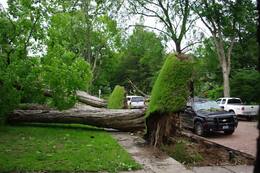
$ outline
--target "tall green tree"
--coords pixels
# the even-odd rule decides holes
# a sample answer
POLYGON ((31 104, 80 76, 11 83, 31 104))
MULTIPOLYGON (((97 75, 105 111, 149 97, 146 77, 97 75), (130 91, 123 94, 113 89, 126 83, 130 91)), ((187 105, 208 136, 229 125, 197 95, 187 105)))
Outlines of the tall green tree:
POLYGON ((125 48, 122 55, 121 61, 118 66, 118 70, 115 78, 115 82, 125 86, 128 91, 133 91, 133 87, 132 84, 134 84, 137 88, 146 93, 150 93, 153 83, 155 77, 156 77, 159 70, 164 60, 164 47, 162 46, 161 39, 152 32, 147 31, 140 27, 136 27, 132 35, 128 39, 125 48))
POLYGON ((89 92, 97 93, 98 88, 106 91, 104 92, 109 92, 109 82, 114 71, 114 67, 117 61, 117 52, 121 46, 121 31, 117 28, 117 24, 110 13, 116 14, 117 1, 110 1, 104 0, 100 1, 92 0, 82 1, 75 0, 71 1, 56 1, 52 4, 49 5, 50 10, 53 15, 49 21, 48 35, 49 35, 47 40, 48 50, 55 42, 65 47, 77 55, 83 57, 90 65, 93 76, 92 81, 92 86, 89 91, 89 92))
POLYGON ((223 95, 222 78, 221 68, 219 64, 218 57, 215 47, 212 41, 212 38, 208 38, 203 41, 203 42, 195 51, 194 53, 196 65, 196 70, 194 83, 195 85, 195 95, 197 96, 209 98, 213 99, 217 99, 223 95))
POLYGON ((238 38, 238 33, 245 27, 247 22, 251 20, 254 24, 255 16, 255 4, 250 0, 246 0, 226 1, 222 0, 218 1, 213 0, 213 1, 204 0, 202 1, 194 1, 193 6, 193 10, 197 13, 201 20, 208 29, 212 35, 214 43, 218 57, 222 70, 223 82, 224 92, 224 96, 226 97, 230 96, 230 84, 229 80, 231 68, 231 58, 234 45, 238 38))

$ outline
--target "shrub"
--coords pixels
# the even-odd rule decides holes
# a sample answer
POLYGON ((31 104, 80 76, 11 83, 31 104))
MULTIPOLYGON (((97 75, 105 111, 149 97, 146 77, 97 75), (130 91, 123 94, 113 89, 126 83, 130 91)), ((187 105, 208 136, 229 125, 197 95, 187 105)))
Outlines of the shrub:
POLYGON ((177 112, 186 106, 187 99, 189 95, 188 83, 191 77, 192 71, 192 64, 190 61, 177 59, 175 55, 170 55, 166 60, 153 87, 150 101, 148 109, 146 116, 148 117, 151 113, 156 112, 163 112, 165 113, 170 112, 177 112))
POLYGON ((126 93, 124 87, 118 85, 116 86, 115 87, 113 91, 109 97, 108 102, 108 108, 113 109, 120 109, 124 108, 125 102, 126 93))

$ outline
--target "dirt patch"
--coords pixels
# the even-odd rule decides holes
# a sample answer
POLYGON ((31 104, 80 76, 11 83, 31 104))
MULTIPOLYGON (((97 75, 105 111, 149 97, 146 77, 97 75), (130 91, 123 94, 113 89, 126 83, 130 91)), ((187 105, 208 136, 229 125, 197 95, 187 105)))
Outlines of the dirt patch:
POLYGON ((172 143, 168 145, 162 147, 162 150, 166 152, 169 155, 178 161, 186 165, 187 166, 216 166, 237 165, 253 165, 255 159, 244 154, 220 145, 215 145, 214 143, 210 143, 206 141, 201 140, 197 140, 193 138, 185 136, 182 135, 171 139, 172 143))

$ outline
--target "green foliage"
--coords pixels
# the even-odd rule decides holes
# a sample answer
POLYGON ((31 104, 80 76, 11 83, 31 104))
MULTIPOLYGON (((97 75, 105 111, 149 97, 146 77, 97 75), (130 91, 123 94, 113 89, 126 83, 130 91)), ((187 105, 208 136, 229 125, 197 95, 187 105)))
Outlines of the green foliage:
POLYGON ((232 96, 241 98, 244 102, 249 102, 260 103, 260 75, 258 71, 254 70, 239 70, 232 76, 231 83, 231 94, 232 96))
POLYGON ((121 109, 125 106, 126 92, 124 88, 124 87, 118 85, 116 86, 115 87, 113 91, 109 97, 108 102, 108 108, 113 109, 121 109))
POLYGON ((141 166, 133 160, 129 154, 106 132, 96 129, 79 125, 45 125, 34 127, 22 126, 11 126, 13 127, 6 126, 0 127, 0 172, 104 172, 115 172, 133 170, 142 168, 141 166))
POLYGON ((154 112, 164 112, 162 113, 171 112, 175 112, 179 111, 185 107, 189 94, 188 84, 191 79, 193 68, 193 63, 188 60, 180 60, 174 55, 169 55, 166 60, 153 87, 153 88, 149 105, 146 115, 147 116, 154 112))
POLYGON ((41 89, 42 89, 40 81, 38 81, 39 71, 39 63, 38 59, 28 59, 26 60, 16 60, 11 62, 8 66, 5 63, 2 67, 0 71, 1 75, 0 79, 1 83, 0 88, 1 97, 0 102, 1 107, 0 112, 0 117, 7 114, 7 113, 13 109, 20 103, 30 98, 31 102, 32 100, 36 101, 36 100, 40 102, 41 98, 43 98, 43 93, 42 95, 41 89))
POLYGON ((155 79, 162 64, 164 60, 164 49, 161 42, 161 38, 157 37, 155 33, 147 31, 140 27, 136 27, 132 35, 128 39, 125 48, 125 50, 123 50, 122 57, 117 70, 117 74, 114 81, 115 84, 119 84, 125 86, 128 92, 131 91, 134 93, 131 85, 128 80, 129 79, 141 90, 146 93, 150 93, 155 79))
POLYGON ((213 89, 209 89, 206 95, 208 99, 209 98, 213 100, 217 100, 215 99, 219 98, 223 96, 223 86, 214 85, 212 88, 213 89))
POLYGON ((50 104, 60 109, 64 109, 72 107, 76 101, 76 90, 86 90, 88 87, 91 80, 91 76, 90 67, 88 63, 82 58, 77 56, 73 53, 66 50, 60 47, 56 47, 48 51, 48 55, 44 58, 43 67, 43 81, 49 88, 52 92, 52 96, 50 104))
POLYGON ((115 72, 115 67, 118 61, 118 57, 114 50, 118 50, 121 45, 121 35, 120 31, 117 27, 117 22, 107 15, 97 16, 93 18, 88 18, 83 10, 79 10, 68 13, 59 13, 52 16, 51 21, 51 26, 48 31, 48 48, 51 49, 57 44, 67 50, 74 53, 77 56, 82 57, 90 64, 90 68, 93 73, 92 86, 89 88, 90 92, 97 93, 100 88, 105 95, 106 94, 111 92, 110 87, 110 82, 115 72), (87 22, 91 22, 87 24, 87 22))
MULTIPOLYGON (((235 97, 243 97, 243 101, 245 99, 246 102, 257 102, 255 91, 257 90, 256 86, 257 76, 258 76, 254 69, 257 63, 256 59, 258 56, 258 52, 256 48, 255 37, 253 40, 250 36, 252 32, 247 32, 243 33, 240 33, 242 40, 234 45, 234 51, 232 54, 232 62, 231 79, 230 83, 231 87, 231 95, 235 97), (245 68, 248 70, 241 70, 241 68, 245 68), (245 47, 250 47, 248 49, 245 47), (248 86, 245 85, 248 84, 248 86)), ((212 38, 204 39, 203 45, 198 47, 195 52, 196 59, 195 59, 197 67, 196 65, 195 96, 206 97, 214 100, 223 96, 222 75, 221 69, 218 60, 216 53, 216 49, 214 47, 212 38)))
POLYGON ((66 59, 65 55, 60 55, 59 57, 51 56, 44 57, 42 62, 40 58, 32 58, 24 60, 18 60, 11 63, 6 68, 1 70, 1 74, 0 81, 2 81, 2 84, 0 88, 1 97, 0 101, 1 107, 1 116, 12 110, 17 104, 22 103, 38 103, 42 104, 47 103, 59 109, 65 109, 71 107, 75 104, 76 100, 75 94, 76 90, 86 90, 89 83, 91 79, 91 74, 89 66, 82 58, 78 58, 67 56, 68 59, 66 59), (49 99, 43 95, 46 90, 50 90, 53 96, 49 99), (66 62, 70 58, 76 58, 69 60, 72 62, 66 62))
POLYGON ((62 13, 58 16, 54 15, 50 26, 48 32, 47 50, 47 54, 40 57, 27 55, 29 49, 31 54, 38 49, 30 40, 34 40, 40 43, 47 40, 43 35, 46 34, 43 30, 42 25, 43 19, 48 20, 41 8, 36 5, 42 6, 43 4, 31 4, 31 1, 9 1, 9 11, 0 11, 0 25, 5 27, 0 29, 0 49, 1 47, 0 56, 0 90, 1 96, 0 103, 1 105, 0 114, 2 118, 20 103, 32 103, 49 104, 59 109, 66 109, 73 106, 76 103, 75 90, 86 90, 88 87, 92 78, 90 66, 79 54, 73 52, 76 49, 70 48, 71 40, 63 39, 65 33, 69 34, 70 28, 66 27, 71 19, 69 14, 66 15, 62 13), (46 91, 50 91, 53 97, 49 98, 44 96, 46 91), (15 6, 20 6, 18 12, 15 6))

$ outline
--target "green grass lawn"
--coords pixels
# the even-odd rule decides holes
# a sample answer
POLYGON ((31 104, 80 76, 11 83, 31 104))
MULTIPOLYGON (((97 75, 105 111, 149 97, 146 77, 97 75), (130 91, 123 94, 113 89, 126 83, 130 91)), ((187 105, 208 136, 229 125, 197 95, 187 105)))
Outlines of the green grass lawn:
POLYGON ((0 127, 0 172, 9 172, 13 171, 22 172, 45 171, 52 172, 92 172, 101 171, 116 172, 122 170, 130 170, 139 169, 141 166, 135 162, 125 150, 107 133, 101 130, 83 126, 73 125, 58 125, 54 126, 6 126, 0 127))

